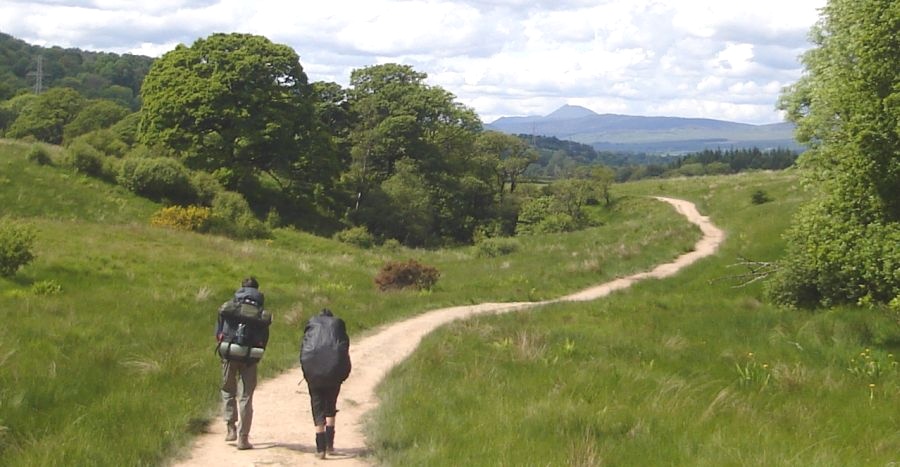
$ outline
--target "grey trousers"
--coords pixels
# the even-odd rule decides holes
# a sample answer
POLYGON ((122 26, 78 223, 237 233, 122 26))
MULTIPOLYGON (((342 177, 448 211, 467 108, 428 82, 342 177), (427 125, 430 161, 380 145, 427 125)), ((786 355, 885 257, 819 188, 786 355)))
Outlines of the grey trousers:
POLYGON ((257 363, 248 363, 236 361, 223 360, 223 379, 221 391, 224 403, 224 418, 227 425, 235 425, 239 417, 240 423, 238 431, 240 435, 248 435, 252 424, 253 412, 252 399, 257 383, 257 363), (240 381, 240 396, 238 400, 238 389, 240 381))

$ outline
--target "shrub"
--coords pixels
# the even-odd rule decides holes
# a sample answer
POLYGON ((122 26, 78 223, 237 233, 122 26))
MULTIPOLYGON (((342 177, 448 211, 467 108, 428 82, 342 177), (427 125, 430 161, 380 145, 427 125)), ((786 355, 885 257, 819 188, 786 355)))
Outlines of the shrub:
POLYGON ((479 241, 475 246, 476 252, 476 256, 481 257, 497 257, 507 255, 513 253, 519 249, 520 245, 517 239, 509 238, 504 238, 485 238, 479 241))
POLYGON ((210 222, 210 231, 220 234, 237 238, 264 238, 271 235, 270 229, 254 216, 245 198, 239 193, 228 191, 224 191, 217 194, 213 200, 210 222))
POLYGON ((371 248, 375 243, 375 239, 365 226, 356 226, 338 232, 334 235, 334 239, 341 242, 351 244, 363 248, 371 248))
POLYGON ((34 231, 28 226, 19 223, 7 217, 5 217, 0 220, 0 276, 9 277, 15 274, 19 268, 28 264, 34 259, 34 255, 32 251, 34 243, 35 235, 34 231))
POLYGON ((179 230, 192 231, 205 231, 208 225, 209 219, 211 215, 211 209, 206 207, 194 206, 189 206, 185 207, 176 205, 163 208, 156 212, 151 219, 151 225, 172 228, 179 230))
POLYGON ((215 176, 207 172, 201 171, 194 171, 190 177, 190 183, 195 194, 197 203, 209 206, 218 193, 224 191, 224 189, 215 176))
POLYGON ((183 164, 175 159, 167 157, 126 157, 121 164, 117 180, 120 185, 137 194, 157 201, 168 200, 175 202, 193 202, 196 198, 196 194, 190 180, 190 174, 183 164))
POLYGON ((90 132, 77 137, 72 142, 73 145, 77 142, 83 142, 88 144, 104 155, 112 157, 121 158, 128 151, 128 145, 121 140, 115 133, 108 129, 103 129, 90 132))
POLYGON ((430 290, 436 283, 440 275, 437 269, 431 266, 424 265, 412 259, 405 262, 389 262, 382 267, 375 279, 376 284, 381 291, 406 289, 407 288, 412 288, 420 290, 430 290))
POLYGON ((900 277, 897 267, 900 262, 900 223, 871 222, 862 225, 856 218, 861 213, 836 207, 829 199, 806 205, 795 217, 794 224, 785 235, 789 242, 786 257, 779 262, 778 272, 767 288, 768 297, 778 303, 801 307, 830 306, 843 303, 888 303, 900 294, 900 277))
POLYGON ((386 251, 391 252, 396 252, 400 251, 403 247, 400 241, 396 239, 387 239, 382 243, 381 248, 386 251))
POLYGON ((752 203, 756 205, 763 204, 772 201, 772 200, 765 191, 761 190, 757 190, 752 193, 751 198, 752 203))
POLYGON ((277 209, 273 207, 274 208, 270 208, 266 216, 265 225, 272 229, 282 227, 285 225, 283 220, 277 209))
POLYGON ((33 163, 40 165, 52 165, 52 160, 47 150, 44 146, 37 144, 33 144, 29 149, 26 155, 27 160, 33 163))
POLYGON ((62 288, 60 284, 52 280, 47 280, 34 283, 31 288, 31 292, 35 295, 42 296, 54 295, 62 292, 62 288))
POLYGON ((104 156, 91 145, 83 141, 76 141, 66 149, 65 163, 77 172, 93 176, 101 176, 103 171, 104 161, 104 156))

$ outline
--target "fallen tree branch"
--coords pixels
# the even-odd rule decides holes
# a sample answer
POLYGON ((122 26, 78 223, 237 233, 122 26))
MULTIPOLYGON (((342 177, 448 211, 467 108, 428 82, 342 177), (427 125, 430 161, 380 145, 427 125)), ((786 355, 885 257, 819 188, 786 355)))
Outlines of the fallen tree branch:
POLYGON ((728 268, 741 267, 746 267, 750 271, 746 273, 726 276, 711 280, 710 283, 724 281, 737 282, 731 287, 736 288, 745 287, 753 283, 766 279, 771 275, 778 271, 778 264, 774 262, 760 261, 751 260, 741 256, 739 256, 740 261, 727 266, 728 268))

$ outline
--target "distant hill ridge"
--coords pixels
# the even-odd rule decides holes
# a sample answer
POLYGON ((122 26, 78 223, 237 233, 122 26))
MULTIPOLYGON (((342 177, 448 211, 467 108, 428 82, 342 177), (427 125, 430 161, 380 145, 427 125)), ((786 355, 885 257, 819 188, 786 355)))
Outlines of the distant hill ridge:
POLYGON ((545 116, 502 117, 486 125, 486 128, 512 134, 531 134, 554 137, 590 145, 598 150, 614 150, 655 153, 680 153, 716 149, 758 148, 762 149, 779 148, 802 149, 793 136, 794 125, 790 123, 755 125, 704 118, 696 118, 600 114, 581 106, 565 105, 545 116))

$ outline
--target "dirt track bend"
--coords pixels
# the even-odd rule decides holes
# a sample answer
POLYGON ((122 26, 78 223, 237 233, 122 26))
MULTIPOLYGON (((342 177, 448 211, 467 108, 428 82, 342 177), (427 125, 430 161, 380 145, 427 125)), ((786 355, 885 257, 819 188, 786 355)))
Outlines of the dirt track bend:
POLYGON ((509 312, 556 302, 595 300, 646 278, 664 278, 702 258, 714 253, 724 238, 724 233, 698 212, 694 204, 684 200, 657 197, 660 201, 668 202, 691 222, 699 226, 703 234, 692 251, 680 256, 672 262, 660 265, 651 270, 621 278, 557 299, 538 302, 492 303, 437 309, 399 322, 389 323, 351 341, 352 374, 343 387, 338 403, 335 455, 322 460, 315 457, 314 429, 305 385, 299 385, 300 369, 293 369, 259 384, 254 396, 254 419, 250 439, 256 448, 239 452, 233 443, 224 442, 225 427, 220 418, 213 419, 208 432, 196 437, 189 452, 173 462, 177 466, 296 466, 300 465, 363 466, 374 464, 367 456, 363 426, 364 416, 378 404, 374 389, 391 368, 409 356, 423 337, 438 327, 451 321, 480 314, 509 312))

